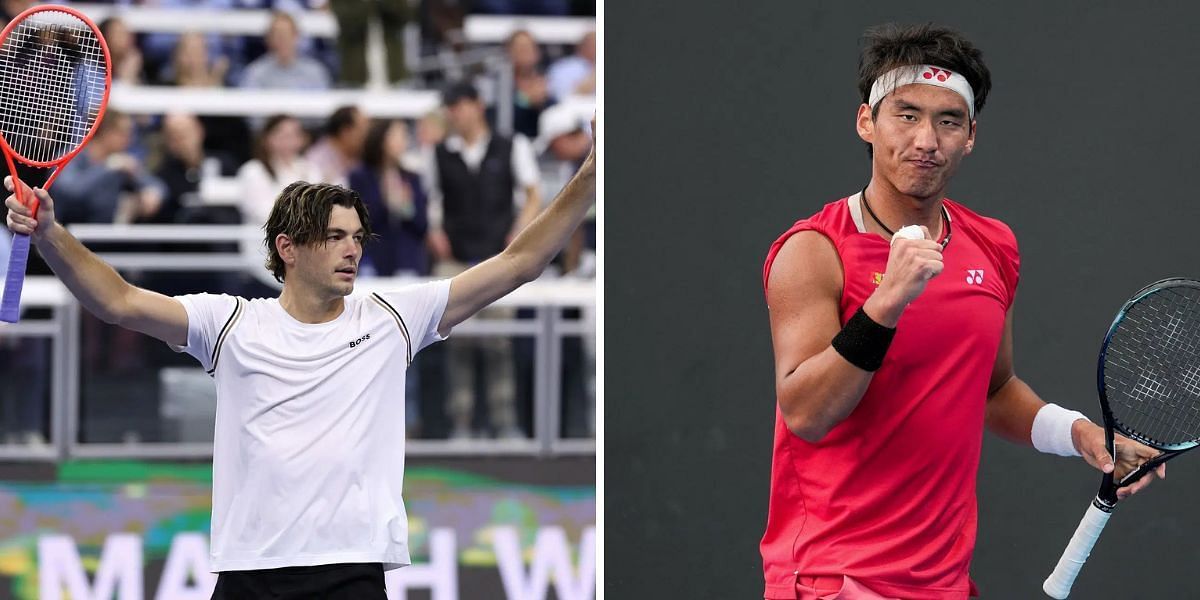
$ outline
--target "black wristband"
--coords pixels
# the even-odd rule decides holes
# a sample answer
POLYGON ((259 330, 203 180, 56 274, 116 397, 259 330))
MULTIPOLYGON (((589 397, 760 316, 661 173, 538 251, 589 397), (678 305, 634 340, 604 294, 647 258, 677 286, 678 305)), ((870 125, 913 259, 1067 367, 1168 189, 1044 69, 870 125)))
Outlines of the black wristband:
POLYGON ((895 328, 888 328, 873 321, 861 306, 832 341, 833 348, 850 363, 866 371, 874 371, 880 368, 895 333, 895 328))

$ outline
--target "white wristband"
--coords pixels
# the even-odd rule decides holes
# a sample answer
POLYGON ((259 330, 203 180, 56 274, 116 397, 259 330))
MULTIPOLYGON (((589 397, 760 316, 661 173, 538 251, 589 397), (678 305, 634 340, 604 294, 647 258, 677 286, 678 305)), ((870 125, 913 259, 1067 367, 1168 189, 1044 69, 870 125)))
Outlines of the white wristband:
POLYGON ((1081 456, 1074 445, 1072 435, 1072 424, 1079 419, 1088 420, 1086 416, 1077 411, 1068 410, 1058 405, 1048 402, 1036 415, 1032 427, 1031 436, 1034 447, 1041 452, 1063 456, 1081 456))

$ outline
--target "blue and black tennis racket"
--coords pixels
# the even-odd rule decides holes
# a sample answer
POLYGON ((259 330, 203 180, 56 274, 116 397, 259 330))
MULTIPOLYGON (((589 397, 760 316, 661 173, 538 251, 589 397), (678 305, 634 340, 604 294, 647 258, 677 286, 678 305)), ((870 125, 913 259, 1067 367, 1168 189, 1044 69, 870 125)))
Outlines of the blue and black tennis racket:
POLYGON ((1117 490, 1136 482, 1159 465, 1200 444, 1200 281, 1176 278, 1159 281, 1143 288, 1124 305, 1111 325, 1100 352, 1098 370, 1098 388, 1109 454, 1114 456, 1114 431, 1162 452, 1116 482, 1112 473, 1104 475, 1098 492, 1051 575, 1044 581, 1043 590, 1055 599, 1067 599, 1070 589, 1117 503, 1117 490))

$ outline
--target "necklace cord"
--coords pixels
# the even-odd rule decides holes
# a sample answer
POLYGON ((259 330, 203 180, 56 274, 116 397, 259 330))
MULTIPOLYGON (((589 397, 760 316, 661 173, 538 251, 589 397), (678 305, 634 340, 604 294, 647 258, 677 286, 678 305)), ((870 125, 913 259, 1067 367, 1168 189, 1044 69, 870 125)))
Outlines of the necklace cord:
MULTIPOLYGON (((863 204, 874 221, 890 236, 894 236, 895 232, 886 226, 876 214, 871 207, 866 194, 866 187, 864 187, 861 193, 863 204)), ((945 230, 945 236, 941 244, 943 250, 947 247, 952 235, 952 231, 947 210, 943 203, 942 210, 942 214, 945 230)))

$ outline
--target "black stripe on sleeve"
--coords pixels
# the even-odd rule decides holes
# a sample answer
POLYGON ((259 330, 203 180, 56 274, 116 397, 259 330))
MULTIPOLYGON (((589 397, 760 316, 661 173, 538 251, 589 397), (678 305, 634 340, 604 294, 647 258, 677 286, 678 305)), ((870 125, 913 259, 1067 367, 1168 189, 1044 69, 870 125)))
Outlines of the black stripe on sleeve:
POLYGON ((236 305, 234 310, 223 327, 214 346, 211 359, 212 368, 207 372, 210 376, 214 374, 219 360, 221 350, 228 335, 232 330, 243 311, 244 304, 242 298, 235 298, 236 305))
POLYGON ((413 348, 410 333, 403 319, 397 310, 393 307, 377 293, 371 293, 372 299, 389 312, 396 321, 406 342, 407 350, 407 364, 411 365, 413 354, 413 348))

